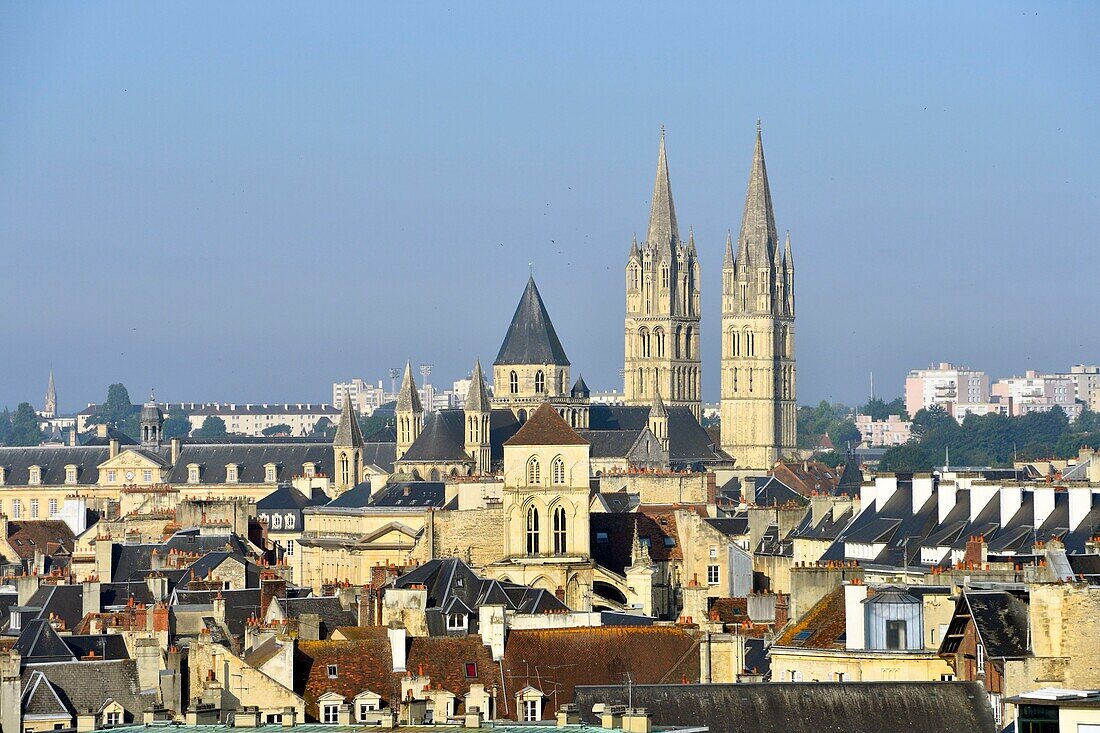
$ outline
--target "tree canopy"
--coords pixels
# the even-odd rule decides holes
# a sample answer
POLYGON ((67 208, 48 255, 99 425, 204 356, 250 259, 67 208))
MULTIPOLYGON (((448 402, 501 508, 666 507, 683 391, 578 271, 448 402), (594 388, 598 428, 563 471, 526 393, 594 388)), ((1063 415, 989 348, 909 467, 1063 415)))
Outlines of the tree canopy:
POLYGON ((19 404, 15 412, 10 417, 10 433, 8 439, 8 443, 13 446, 36 446, 41 443, 42 435, 38 417, 33 408, 29 403, 24 402, 19 404))
POLYGON ((1011 466, 1014 460, 1034 460, 1046 458, 1071 458, 1083 447, 1100 448, 1100 416, 1085 409, 1076 422, 1070 423, 1064 411, 1058 405, 1048 412, 1035 412, 1013 417, 998 414, 968 415, 961 425, 938 406, 917 412, 913 420, 913 439, 906 444, 888 449, 879 464, 880 469, 895 471, 926 471, 943 464, 948 453, 953 466, 1011 466))
POLYGON ((224 437, 228 434, 226 425, 223 419, 215 415, 212 415, 205 418, 201 427, 193 431, 193 437, 206 438, 224 437))
POLYGON ((169 414, 165 420, 162 429, 162 433, 163 439, 168 440, 179 437, 187 437, 191 431, 191 425, 190 421, 185 413, 177 409, 169 414))

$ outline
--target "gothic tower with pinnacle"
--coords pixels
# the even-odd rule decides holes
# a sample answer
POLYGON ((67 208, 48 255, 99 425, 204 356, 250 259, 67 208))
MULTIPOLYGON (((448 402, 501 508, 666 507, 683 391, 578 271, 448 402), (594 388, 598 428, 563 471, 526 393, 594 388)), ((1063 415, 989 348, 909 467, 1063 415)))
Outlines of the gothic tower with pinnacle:
POLYGON ((778 239, 761 138, 759 123, 740 232, 736 244, 728 235, 723 267, 721 390, 721 448, 735 458, 738 467, 767 469, 796 449, 796 423, 794 335, 794 269, 789 233, 782 249, 778 239))
POLYGON ((700 309, 699 268, 693 232, 684 243, 680 238, 674 206, 666 157, 664 131, 662 127, 655 184, 646 239, 639 245, 636 235, 632 242, 626 266, 626 308, 625 329, 624 396, 627 405, 650 406, 658 393, 669 407, 689 407, 697 418, 701 417, 699 338, 700 309))

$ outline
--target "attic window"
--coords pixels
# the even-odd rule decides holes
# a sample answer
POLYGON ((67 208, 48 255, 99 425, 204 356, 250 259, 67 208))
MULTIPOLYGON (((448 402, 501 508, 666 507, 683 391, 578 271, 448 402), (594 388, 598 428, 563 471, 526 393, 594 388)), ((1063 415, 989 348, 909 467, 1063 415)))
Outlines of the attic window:
POLYGON ((464 665, 465 677, 468 679, 475 679, 478 675, 477 666, 476 662, 466 662, 464 665))
POLYGON ((447 629, 453 631, 463 631, 467 629, 467 618, 465 614, 459 613, 452 613, 447 615, 447 629))
POLYGON ((811 630, 805 630, 798 632, 792 641, 803 643, 809 639, 812 634, 811 630))
POLYGON ((604 532, 596 532, 596 542, 599 544, 606 544, 609 542, 608 533, 604 532))
POLYGON ((327 674, 330 679, 335 679, 338 675, 338 665, 334 664, 328 664, 327 667, 327 674))
POLYGON ((675 546, 676 544, 675 538, 668 536, 664 537, 664 543, 665 547, 669 547, 670 548, 675 546))

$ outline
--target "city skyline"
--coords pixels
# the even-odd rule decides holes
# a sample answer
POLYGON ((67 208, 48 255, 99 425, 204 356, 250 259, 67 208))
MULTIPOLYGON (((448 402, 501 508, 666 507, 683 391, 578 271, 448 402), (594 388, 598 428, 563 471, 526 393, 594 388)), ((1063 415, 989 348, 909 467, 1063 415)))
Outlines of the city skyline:
POLYGON ((682 229, 693 228, 701 265, 703 400, 717 401, 721 266, 726 230, 737 231, 757 118, 762 118, 777 216, 796 247, 799 276, 799 403, 864 401, 872 370, 882 396, 899 396, 908 369, 946 359, 1005 375, 1098 361, 1080 335, 1097 295, 1072 283, 1096 230, 1097 142, 1091 134, 1100 85, 1086 45, 1098 15, 1011 5, 946 11, 935 18, 878 10, 875 39, 859 38, 862 19, 810 8, 765 22, 747 8, 713 10, 718 30, 694 34, 689 51, 638 52, 635 40, 697 27, 698 14, 669 19, 671 27, 653 30, 654 9, 630 15, 596 8, 580 29, 563 13, 545 13, 539 32, 477 9, 420 9, 401 18, 354 9, 345 28, 333 28, 327 15, 272 17, 231 46, 252 13, 230 10, 221 31, 161 8, 0 11, 0 21, 17 40, 1 51, 0 119, 9 131, 1 146, 0 245, 18 278, 2 291, 6 339, 20 356, 0 388, 0 404, 40 403, 52 364, 63 412, 103 399, 108 383, 123 381, 137 400, 153 385, 166 400, 323 401, 332 382, 358 376, 375 380, 406 361, 432 362, 445 382, 467 375, 476 357, 491 362, 531 263, 574 369, 596 389, 621 389, 624 254, 634 233, 645 229, 659 126, 667 125, 669 165, 682 229), (1009 52, 1037 34, 1050 41, 1024 60, 1009 52), (418 28, 421 41, 396 48, 386 35, 418 28), (159 64, 137 68, 127 56, 155 48, 159 64), (1057 281, 1059 298, 1019 297, 1057 281), (1036 278, 1038 257, 1065 265, 1036 278), (907 24, 884 32, 883 15, 907 24))

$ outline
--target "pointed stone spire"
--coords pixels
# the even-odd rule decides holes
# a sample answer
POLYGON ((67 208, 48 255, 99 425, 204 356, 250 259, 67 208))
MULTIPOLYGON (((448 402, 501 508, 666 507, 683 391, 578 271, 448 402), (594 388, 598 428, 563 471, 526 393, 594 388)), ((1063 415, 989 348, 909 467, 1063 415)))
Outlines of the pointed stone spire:
POLYGON ((679 237, 666 156, 664 130, 662 125, 659 149, 659 154, 647 236, 648 243, 659 248, 661 253, 671 253, 672 247, 679 243, 679 237))
POLYGON ((51 417, 57 414, 57 398, 55 385, 54 374, 51 367, 49 375, 44 407, 44 412, 51 417))
POLYGON ((631 552, 631 566, 636 567, 643 565, 648 565, 652 562, 648 551, 641 542, 638 527, 638 520, 635 518, 631 552))
POLYGON ((640 261, 641 258, 638 246, 636 231, 633 236, 630 250, 629 255, 629 259, 636 259, 640 261))
POLYGON ((405 369, 401 387, 397 398, 396 411, 411 412, 417 413, 424 412, 411 366, 411 362, 407 362, 405 369))
POLYGON ((491 410, 491 405, 479 357, 475 363, 473 373, 471 378, 472 382, 468 392, 464 408, 468 412, 487 412, 491 410))
POLYGON ((723 264, 728 267, 732 265, 734 261, 733 245, 732 240, 732 234, 728 229, 723 264))
POLYGON ((793 271, 794 268, 789 229, 786 232, 785 249, 783 259, 783 263, 786 270, 793 271))
POLYGON ((650 418, 667 418, 668 412, 660 392, 659 387, 655 392, 654 398, 650 412, 650 418))
POLYGON ((334 446, 359 448, 364 442, 361 430, 352 407, 352 400, 349 389, 345 388, 340 418, 333 442, 334 446))
POLYGON ((689 226, 688 253, 693 256, 697 254, 696 249, 694 238, 693 227, 689 226))
POLYGON ((760 125, 758 120, 756 141, 748 185, 739 240, 742 246, 748 246, 748 258, 757 263, 759 267, 772 264, 770 260, 778 239, 776 231, 774 214, 763 151, 760 125))

